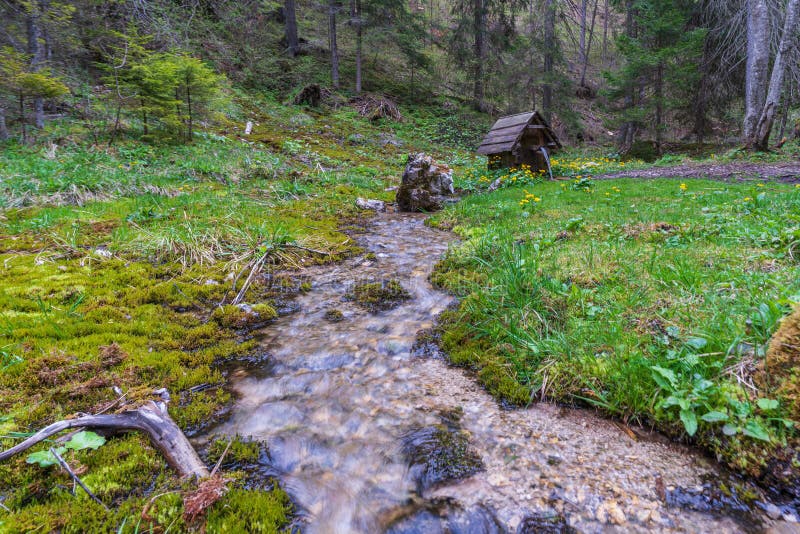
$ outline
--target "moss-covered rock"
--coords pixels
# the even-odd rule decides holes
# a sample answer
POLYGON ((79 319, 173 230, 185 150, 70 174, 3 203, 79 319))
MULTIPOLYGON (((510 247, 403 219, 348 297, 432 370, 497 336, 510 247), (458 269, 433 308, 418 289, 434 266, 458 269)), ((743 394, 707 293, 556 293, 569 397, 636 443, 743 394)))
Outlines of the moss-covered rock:
POLYGON ((337 309, 329 309, 325 312, 324 317, 327 321, 335 323, 344 320, 344 315, 342 311, 337 309))
POLYGON ((418 429, 409 433, 403 437, 403 451, 408 460, 412 474, 416 479, 419 493, 429 488, 445 482, 462 479, 482 470, 484 466, 479 456, 471 447, 469 443, 469 436, 454 425, 451 419, 447 423, 418 429))
POLYGON ((764 385, 774 391, 788 409, 793 420, 800 421, 800 307, 797 307, 791 314, 785 317, 770 341, 766 356, 766 360, 760 375, 759 381, 764 385))
POLYGON ((356 284, 348 297, 363 307, 371 311, 382 311, 394 308, 411 298, 410 293, 403 288, 397 280, 384 280, 379 282, 372 282, 356 284))

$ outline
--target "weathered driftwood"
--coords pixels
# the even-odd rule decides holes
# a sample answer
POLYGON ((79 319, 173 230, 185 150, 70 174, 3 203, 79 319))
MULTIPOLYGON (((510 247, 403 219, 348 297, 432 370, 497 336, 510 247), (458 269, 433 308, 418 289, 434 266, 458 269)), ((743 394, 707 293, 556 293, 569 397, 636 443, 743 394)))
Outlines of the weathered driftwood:
POLYGON ((169 395, 161 389, 162 402, 151 401, 135 409, 113 414, 86 415, 53 423, 10 449, 0 452, 0 461, 4 461, 61 432, 68 429, 80 428, 109 430, 113 432, 140 431, 148 435, 154 447, 162 454, 169 464, 173 468, 183 477, 194 477, 201 478, 209 476, 209 471, 181 430, 168 414, 166 403, 169 395))

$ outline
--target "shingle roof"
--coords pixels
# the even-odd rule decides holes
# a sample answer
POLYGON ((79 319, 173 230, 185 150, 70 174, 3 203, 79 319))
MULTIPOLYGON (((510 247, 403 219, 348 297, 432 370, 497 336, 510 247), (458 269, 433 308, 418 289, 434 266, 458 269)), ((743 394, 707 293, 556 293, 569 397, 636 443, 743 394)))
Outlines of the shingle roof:
POLYGON ((561 145, 553 131, 541 115, 538 112, 534 111, 503 117, 497 120, 482 142, 477 151, 478 154, 487 155, 511 151, 517 143, 527 127, 532 124, 540 125, 544 127, 547 134, 556 146, 561 147, 561 145))

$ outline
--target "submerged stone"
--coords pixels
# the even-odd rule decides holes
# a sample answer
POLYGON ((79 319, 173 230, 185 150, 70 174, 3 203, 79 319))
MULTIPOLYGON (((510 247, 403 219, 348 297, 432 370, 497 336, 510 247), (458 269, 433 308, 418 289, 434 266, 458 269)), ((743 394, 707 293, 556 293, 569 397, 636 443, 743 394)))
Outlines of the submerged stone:
POLYGON ((468 434, 453 426, 443 424, 428 427, 424 427, 406 434, 403 438, 402 450, 408 460, 410 472, 417 482, 417 489, 420 494, 429 488, 447 482, 463 479, 483 470, 484 466, 480 456, 470 447, 468 434))
POLYGON ((425 503, 393 523, 386 530, 386 534, 503 534, 507 532, 500 524, 492 511, 481 505, 466 509, 455 503, 438 500, 425 503))

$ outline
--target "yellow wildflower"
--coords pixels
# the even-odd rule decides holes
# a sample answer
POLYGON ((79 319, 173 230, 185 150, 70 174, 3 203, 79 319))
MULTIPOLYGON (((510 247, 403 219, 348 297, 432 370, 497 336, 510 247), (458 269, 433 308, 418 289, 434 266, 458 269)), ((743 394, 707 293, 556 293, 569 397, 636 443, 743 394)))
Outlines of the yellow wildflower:
POLYGON ((683 191, 685 191, 689 188, 688 187, 685 183, 681 183, 680 185, 680 189, 683 191))

